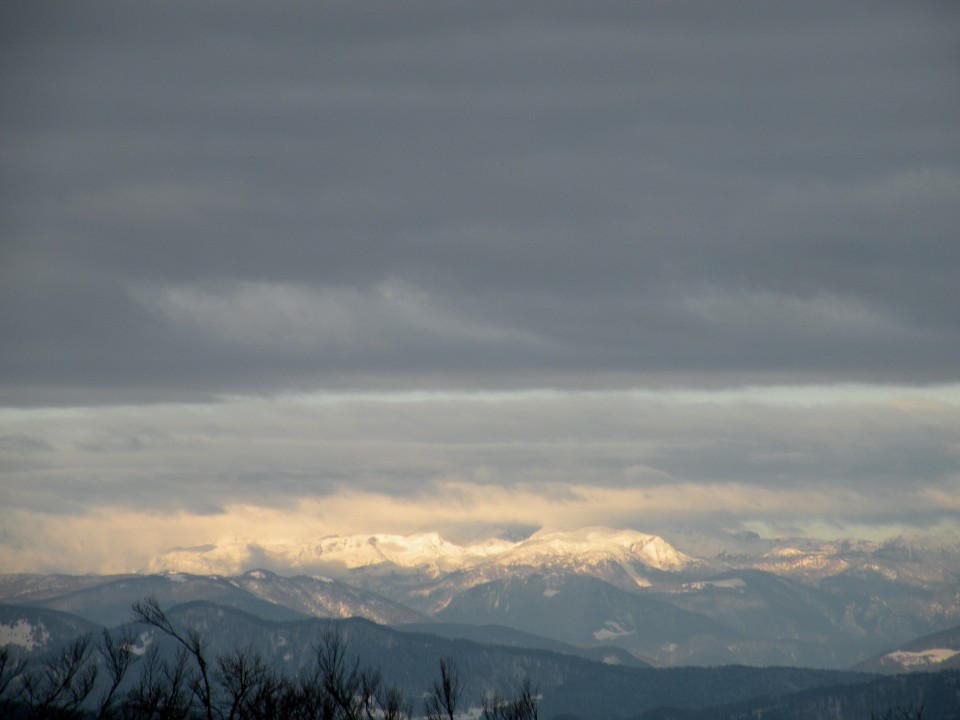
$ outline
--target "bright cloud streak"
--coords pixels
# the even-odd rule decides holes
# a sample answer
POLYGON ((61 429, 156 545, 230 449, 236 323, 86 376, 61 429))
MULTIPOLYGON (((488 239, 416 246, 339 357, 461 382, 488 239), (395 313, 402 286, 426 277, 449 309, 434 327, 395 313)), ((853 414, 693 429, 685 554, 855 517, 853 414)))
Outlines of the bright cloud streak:
MULTIPOLYGON (((900 493, 882 498, 827 486, 810 489, 761 489, 734 483, 710 487, 689 483, 649 489, 606 489, 584 485, 568 487, 563 497, 551 497, 532 489, 451 483, 432 498, 413 501, 370 493, 342 493, 323 499, 302 499, 289 509, 234 504, 213 515, 132 511, 126 508, 101 507, 79 516, 54 516, 31 512, 4 511, 7 540, 0 548, 0 565, 8 571, 62 570, 67 568, 74 572, 115 572, 173 570, 215 573, 235 573, 266 562, 286 571, 317 569, 317 558, 303 553, 324 535, 385 532, 410 533, 439 529, 449 537, 460 527, 476 526, 483 518, 497 518, 500 523, 563 531, 593 525, 630 526, 637 517, 668 516, 694 527, 719 513, 748 518, 763 518, 763 522, 793 524, 798 518, 819 516, 825 507, 850 506, 860 508, 851 521, 885 511, 892 501, 906 512, 960 512, 960 493, 900 493), (11 530, 20 537, 10 543, 11 530)), ((959 477, 952 488, 960 487, 959 477)))
POLYGON ((9 409, 0 413, 6 476, 0 566, 10 569, 140 570, 167 563, 226 571, 270 557, 277 566, 298 566, 292 547, 330 533, 441 531, 449 536, 494 534, 508 527, 565 529, 597 524, 640 529, 766 527, 768 532, 850 527, 876 535, 886 527, 960 527, 960 392, 957 385, 932 388, 847 386, 696 391, 337 394, 236 399, 208 405, 116 406, 80 409, 9 409), (216 546, 205 554, 169 553, 174 546, 216 546))

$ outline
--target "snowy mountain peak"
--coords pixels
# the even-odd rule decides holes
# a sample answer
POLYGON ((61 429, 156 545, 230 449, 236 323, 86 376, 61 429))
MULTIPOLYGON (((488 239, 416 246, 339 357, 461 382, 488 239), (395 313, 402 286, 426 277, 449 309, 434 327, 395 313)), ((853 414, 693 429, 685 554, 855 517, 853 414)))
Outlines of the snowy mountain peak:
POLYGON ((605 560, 632 564, 639 563, 644 566, 664 570, 679 570, 695 561, 680 552, 660 537, 629 530, 590 527, 571 532, 547 533, 538 533, 528 539, 517 544, 508 554, 518 560, 522 558, 530 560, 539 559, 543 561, 563 559, 578 559, 589 562, 597 562, 605 560))
POLYGON ((621 563, 631 566, 639 565, 664 570, 678 570, 695 561, 674 548, 660 537, 631 530, 617 530, 593 527, 570 532, 540 532, 520 542, 492 539, 461 545, 446 540, 434 532, 405 536, 398 535, 336 536, 324 538, 313 548, 321 562, 336 563, 350 569, 378 566, 393 566, 437 572, 476 567, 481 565, 554 567, 575 564, 621 563))
POLYGON ((385 534, 342 536, 329 536, 320 540, 313 549, 321 562, 334 562, 351 569, 383 564, 391 564, 405 568, 414 568, 425 566, 445 569, 452 565, 459 565, 465 553, 464 548, 444 540, 436 531, 405 536, 385 534))
MULTIPOLYGON (((480 567, 517 567, 570 570, 605 565, 618 565, 639 584, 644 584, 635 573, 644 568, 675 571, 700 562, 674 548, 660 537, 631 530, 591 527, 567 532, 543 531, 516 542, 495 537, 462 545, 449 541, 436 532, 425 532, 408 535, 391 534, 333 535, 296 542, 255 543, 272 565, 322 571, 372 569, 417 571, 436 577, 443 573, 480 567)), ((156 559, 150 569, 155 572, 166 570, 207 573, 226 572, 232 574, 250 567, 252 541, 242 538, 231 538, 203 548, 176 549, 156 559)))

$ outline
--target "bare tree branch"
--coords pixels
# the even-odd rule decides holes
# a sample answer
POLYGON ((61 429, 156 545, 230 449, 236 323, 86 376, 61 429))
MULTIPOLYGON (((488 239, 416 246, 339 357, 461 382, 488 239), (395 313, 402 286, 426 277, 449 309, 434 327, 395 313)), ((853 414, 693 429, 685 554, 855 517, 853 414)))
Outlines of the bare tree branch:
POLYGON ((433 693, 425 702, 425 711, 428 720, 454 720, 456 709, 463 691, 463 685, 456 665, 452 658, 440 658, 440 678, 434 681, 433 693))
POLYGON ((204 709, 207 720, 213 720, 213 698, 208 666, 201 636, 194 630, 189 630, 185 638, 176 630, 167 616, 161 608, 157 599, 151 596, 142 601, 135 602, 132 607, 135 621, 147 624, 157 628, 181 644, 193 658, 198 668, 199 677, 194 689, 204 709))

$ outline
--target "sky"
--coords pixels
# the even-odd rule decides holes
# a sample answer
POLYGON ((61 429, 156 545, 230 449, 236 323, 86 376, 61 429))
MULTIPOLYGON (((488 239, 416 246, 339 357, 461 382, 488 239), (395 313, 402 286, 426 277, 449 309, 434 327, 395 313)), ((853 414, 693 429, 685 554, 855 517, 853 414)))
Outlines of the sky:
POLYGON ((13 2, 0 6, 0 572, 127 572, 173 566, 232 572, 271 556, 328 534, 438 532, 455 541, 602 525, 659 533, 755 531, 768 536, 866 537, 960 530, 960 11, 954 2, 347 2, 13 2))

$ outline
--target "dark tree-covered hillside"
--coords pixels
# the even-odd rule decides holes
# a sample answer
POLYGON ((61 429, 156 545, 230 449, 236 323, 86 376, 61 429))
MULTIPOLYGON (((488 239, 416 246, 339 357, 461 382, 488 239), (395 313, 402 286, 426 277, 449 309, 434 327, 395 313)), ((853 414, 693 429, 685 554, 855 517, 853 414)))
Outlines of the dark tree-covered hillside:
MULTIPOLYGON (((33 662, 16 658, 9 648, 0 648, 0 715, 15 720, 271 720, 408 720, 416 715, 413 701, 399 688, 384 682, 379 671, 349 654, 346 640, 330 627, 320 633, 314 648, 313 662, 294 675, 278 672, 250 645, 211 655, 206 637, 196 628, 179 628, 152 597, 133 605, 135 621, 161 632, 178 646, 172 658, 161 653, 158 645, 141 651, 129 633, 116 637, 104 630, 98 641, 92 634, 82 635, 59 652, 33 662)), ((434 693, 424 701, 426 716, 438 720, 454 720, 462 716, 456 707, 464 688, 454 659, 441 657, 434 693)), ((537 699, 530 694, 530 680, 524 680, 517 699, 493 695, 484 700, 483 720, 537 720, 537 699)))

